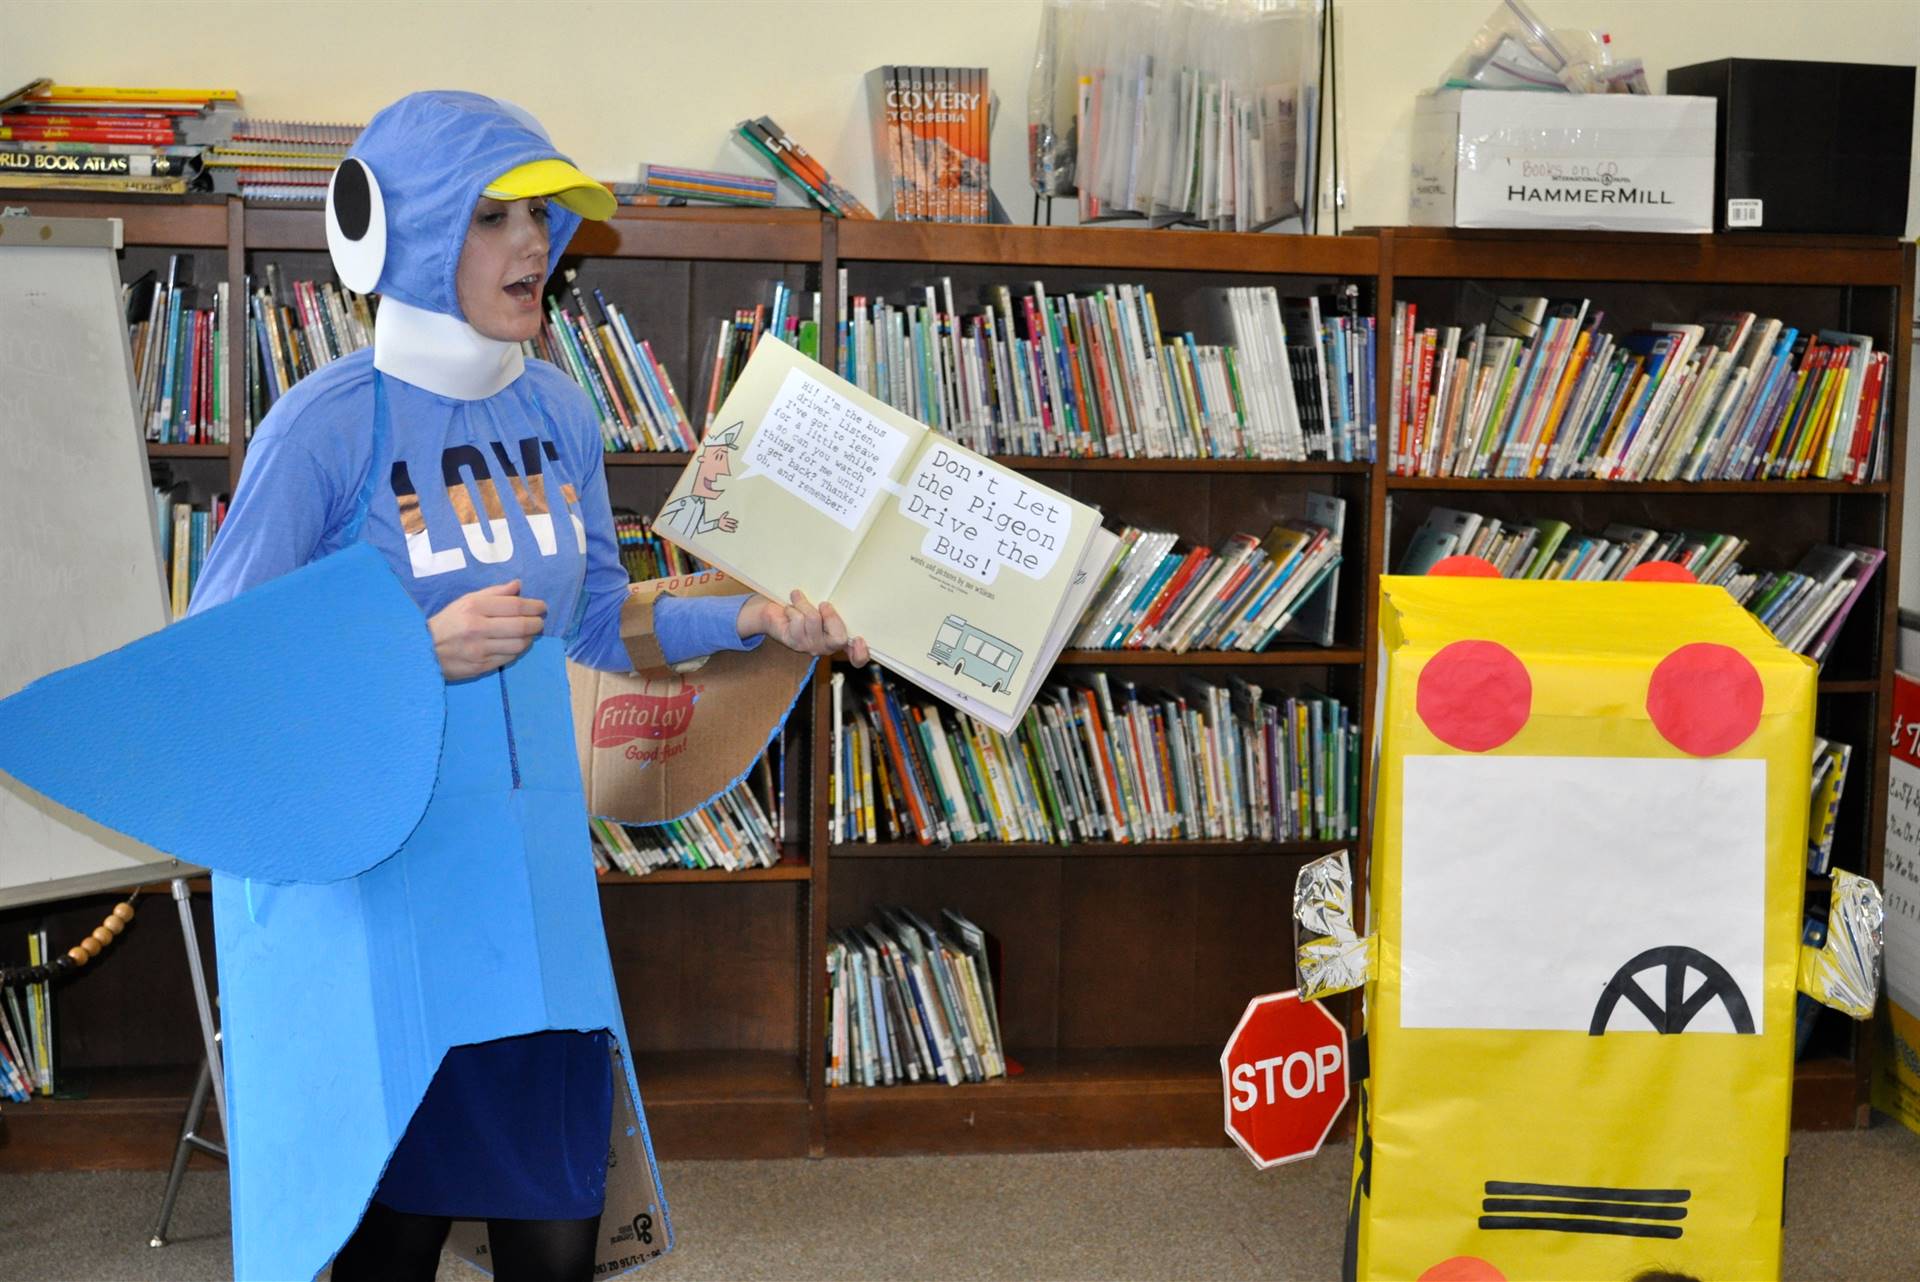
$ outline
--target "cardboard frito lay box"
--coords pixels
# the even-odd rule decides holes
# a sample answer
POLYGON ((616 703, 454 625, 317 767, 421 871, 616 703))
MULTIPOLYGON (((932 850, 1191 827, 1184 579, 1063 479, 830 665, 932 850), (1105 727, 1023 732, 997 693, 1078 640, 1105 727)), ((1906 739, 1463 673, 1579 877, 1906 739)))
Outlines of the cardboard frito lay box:
POLYGON ((1415 225, 1493 228, 1556 228, 1708 233, 1713 225, 1716 106, 1708 97, 1579 94, 1447 89, 1419 96, 1414 113, 1409 222, 1415 225))
POLYGON ((770 640, 751 651, 724 651, 675 667, 666 664, 652 635, 651 605, 662 593, 680 597, 743 594, 750 589, 718 570, 633 584, 622 621, 623 636, 636 670, 632 675, 606 673, 569 662, 568 667, 575 735, 589 813, 631 824, 659 823, 686 815, 740 780, 778 732, 812 671, 813 659, 770 640))
POLYGON ((1712 1279, 1779 1277, 1816 672, 1717 587, 1653 583, 1545 582, 1387 576, 1380 580, 1384 694, 1380 720, 1370 904, 1379 960, 1365 992, 1370 1071, 1363 1083, 1349 1244, 1354 1279, 1500 1278, 1538 1282, 1625 1279, 1655 1267, 1712 1279))

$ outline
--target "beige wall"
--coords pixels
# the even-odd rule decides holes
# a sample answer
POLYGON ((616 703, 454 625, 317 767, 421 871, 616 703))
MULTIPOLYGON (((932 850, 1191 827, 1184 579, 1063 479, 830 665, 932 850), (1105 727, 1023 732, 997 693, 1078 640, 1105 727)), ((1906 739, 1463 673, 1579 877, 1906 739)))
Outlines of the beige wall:
MULTIPOLYGON (((985 65, 1003 104, 994 142, 996 189, 1017 220, 1029 216, 1024 149, 1025 92, 1039 14, 1039 0, 388 0, 260 0, 0 0, 0 80, 10 85, 42 73, 69 82, 232 86, 262 115, 358 121, 403 92, 428 87, 469 88, 515 99, 543 119, 561 146, 600 178, 631 178, 644 159, 757 171, 756 163, 726 141, 731 124, 749 114, 771 114, 866 199, 874 187, 862 76, 880 62, 985 65)), ((1920 0, 1532 0, 1548 23, 1605 28, 1623 55, 1643 57, 1658 89, 1666 68, 1731 55, 1909 63, 1920 60, 1920 0)), ((1494 0, 1341 0, 1343 159, 1349 194, 1345 223, 1395 223, 1406 215, 1406 138, 1413 94, 1433 83, 1494 5, 1494 0)), ((1920 207, 1910 199, 1908 232, 1920 229, 1920 207)))

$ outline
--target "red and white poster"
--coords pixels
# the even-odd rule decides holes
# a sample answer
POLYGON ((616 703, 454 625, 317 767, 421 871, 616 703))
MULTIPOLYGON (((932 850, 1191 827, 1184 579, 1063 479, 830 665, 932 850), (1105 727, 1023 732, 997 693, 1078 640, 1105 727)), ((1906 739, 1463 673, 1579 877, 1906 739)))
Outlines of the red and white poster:
POLYGON ((1920 1132, 1920 679, 1897 672, 1893 705, 1894 721, 1889 768, 1883 887, 1885 907, 1884 962, 1888 999, 1888 1035, 1878 1039, 1872 1092, 1874 1105, 1905 1123, 1909 1128, 1920 1132))

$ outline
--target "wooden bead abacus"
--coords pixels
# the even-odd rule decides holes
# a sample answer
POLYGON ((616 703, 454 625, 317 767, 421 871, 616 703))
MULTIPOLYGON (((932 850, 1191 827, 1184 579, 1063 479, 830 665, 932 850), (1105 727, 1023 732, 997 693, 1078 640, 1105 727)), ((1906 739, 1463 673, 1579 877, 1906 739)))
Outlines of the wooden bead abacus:
POLYGON ((121 934, 133 919, 135 911, 132 900, 117 903, 99 926, 64 954, 38 966, 14 968, 0 968, 0 987, 45 982, 83 966, 97 956, 121 934))

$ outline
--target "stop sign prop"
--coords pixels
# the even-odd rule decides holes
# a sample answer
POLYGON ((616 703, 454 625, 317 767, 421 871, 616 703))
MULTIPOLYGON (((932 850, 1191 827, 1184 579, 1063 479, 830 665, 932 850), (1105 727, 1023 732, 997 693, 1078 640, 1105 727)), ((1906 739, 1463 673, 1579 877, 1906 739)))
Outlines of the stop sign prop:
POLYGON ((1221 1055, 1226 1132, 1261 1170, 1316 1155, 1349 1098, 1347 1037, 1341 1023, 1316 1002, 1302 1002, 1296 990, 1253 998, 1221 1055))

